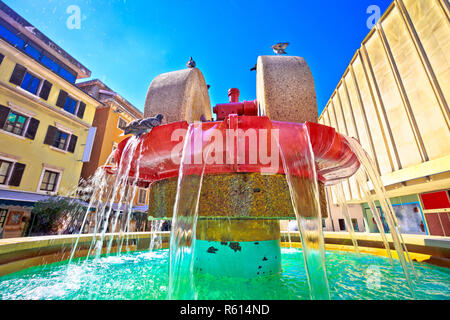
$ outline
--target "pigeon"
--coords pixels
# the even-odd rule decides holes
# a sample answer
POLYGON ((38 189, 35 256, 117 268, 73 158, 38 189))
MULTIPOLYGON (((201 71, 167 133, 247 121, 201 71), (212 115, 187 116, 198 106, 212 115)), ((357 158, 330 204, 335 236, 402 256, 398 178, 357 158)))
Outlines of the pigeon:
POLYGON ((188 68, 195 68, 196 66, 196 64, 192 57, 190 57, 190 60, 186 63, 188 64, 186 64, 188 68))
POLYGON ((278 55, 288 54, 285 51, 286 47, 289 45, 289 42, 281 42, 272 46, 273 51, 278 55))
POLYGON ((208 84, 207 87, 208 91, 209 90, 211 86, 208 84))
POLYGON ((256 71, 257 69, 257 65, 256 63, 254 67, 249 70, 251 71, 256 71))
POLYGON ((132 122, 124 129, 124 131, 123 135, 127 135, 132 134, 138 137, 139 137, 143 134, 148 132, 152 130, 152 128, 159 126, 162 122, 163 117, 164 118, 162 114, 158 114, 156 117, 152 117, 143 119, 139 119, 132 122))

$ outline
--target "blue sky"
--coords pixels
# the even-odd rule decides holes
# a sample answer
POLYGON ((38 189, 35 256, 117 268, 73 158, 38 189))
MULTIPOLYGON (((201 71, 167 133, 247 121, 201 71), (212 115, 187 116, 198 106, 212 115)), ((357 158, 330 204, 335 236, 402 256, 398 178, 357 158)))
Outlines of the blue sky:
POLYGON ((256 73, 248 71, 256 62, 258 55, 273 55, 271 44, 289 40, 288 54, 304 57, 311 68, 315 81, 319 112, 321 112, 354 54, 369 31, 366 22, 370 15, 366 9, 371 5, 378 5, 383 13, 392 0, 344 0, 248 1, 242 0, 206 1, 102 0, 2 0, 93 72, 91 78, 98 78, 135 105, 139 109, 143 110, 147 90, 152 80, 159 74, 184 68, 191 55, 203 73, 207 83, 211 85, 210 94, 212 106, 227 101, 227 89, 237 86, 241 92, 241 100, 252 100, 256 98, 256 73), (69 29, 65 24, 70 15, 66 11, 70 5, 77 5, 81 11, 81 29, 69 29))

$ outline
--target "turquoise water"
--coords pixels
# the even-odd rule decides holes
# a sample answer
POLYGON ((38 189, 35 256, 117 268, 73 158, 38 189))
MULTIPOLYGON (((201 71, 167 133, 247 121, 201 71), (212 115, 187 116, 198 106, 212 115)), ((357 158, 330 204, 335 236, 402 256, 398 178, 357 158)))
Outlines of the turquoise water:
MULTIPOLYGON (((168 250, 158 250, 151 252, 135 252, 119 256, 102 257, 98 263, 81 259, 75 260, 71 267, 64 262, 28 269, 0 278, 0 300, 22 299, 73 300, 96 299, 148 299, 152 300, 166 299, 168 291, 168 250)), ((400 264, 396 260, 393 268, 386 258, 364 254, 359 257, 354 254, 329 250, 326 254, 326 264, 331 296, 332 299, 411 299, 411 295, 406 283, 400 264)), ((250 279, 230 278, 196 274, 195 281, 199 299, 205 300, 212 299, 274 300, 309 299, 309 292, 301 249, 282 249, 282 274, 250 279)), ((424 264, 414 263, 420 279, 416 280, 416 299, 439 299, 450 300, 450 270, 424 264)))

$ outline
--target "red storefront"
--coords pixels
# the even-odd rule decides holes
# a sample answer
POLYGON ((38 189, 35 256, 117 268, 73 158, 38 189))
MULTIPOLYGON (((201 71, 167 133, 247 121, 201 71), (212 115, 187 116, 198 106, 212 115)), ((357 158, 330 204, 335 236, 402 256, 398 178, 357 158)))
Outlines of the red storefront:
POLYGON ((442 236, 450 236, 450 190, 444 190, 440 191, 420 194, 421 200, 423 205, 425 218, 431 235, 442 236))

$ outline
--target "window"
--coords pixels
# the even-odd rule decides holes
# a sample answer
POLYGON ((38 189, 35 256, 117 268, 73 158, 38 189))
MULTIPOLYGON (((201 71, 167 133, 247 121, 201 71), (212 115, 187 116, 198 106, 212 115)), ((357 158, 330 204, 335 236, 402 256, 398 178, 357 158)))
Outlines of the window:
POLYGON ((56 105, 57 106, 72 114, 73 114, 82 119, 84 116, 85 111, 86 107, 86 104, 73 98, 68 95, 68 93, 61 89, 57 100, 56 105))
POLYGON ((25 168, 25 164, 23 164, 11 161, 0 159, 0 185, 16 186, 16 187, 20 186, 21 181, 25 168))
POLYGON ((75 152, 78 136, 62 131, 57 128, 53 126, 49 126, 47 132, 44 142, 44 144, 54 147, 61 150, 66 151, 73 153, 75 152))
POLYGON ((145 204, 146 202, 147 194, 147 190, 145 189, 139 189, 138 199, 138 203, 141 204, 145 204))
POLYGON ((37 94, 41 81, 42 80, 38 78, 27 72, 26 71, 24 78, 20 87, 27 91, 35 95, 37 95, 37 94))
POLYGON ((0 185, 5 185, 7 182, 9 175, 10 172, 13 165, 13 163, 8 161, 2 160, 0 160, 0 185))
POLYGON ((60 173, 51 171, 49 170, 45 170, 44 173, 41 184, 40 189, 42 191, 50 192, 54 192, 56 188, 58 181, 60 173))
POLYGON ((62 108, 70 113, 75 114, 78 103, 78 101, 68 96, 65 102, 64 108, 62 108))
POLYGON ((339 224, 339 227, 341 231, 345 231, 346 230, 345 223, 344 219, 340 219, 338 220, 339 224))
POLYGON ((52 85, 49 81, 40 79, 28 71, 27 68, 17 63, 9 81, 14 84, 33 94, 38 96, 47 101, 50 92, 52 85))
POLYGON ((0 209, 0 228, 3 228, 5 224, 7 215, 8 215, 8 209, 0 209))
POLYGON ((0 128, 6 131, 20 136, 24 136, 30 140, 34 140, 39 126, 40 121, 34 118, 24 116, 10 108, 0 105, 0 128))
POLYGON ((352 221, 354 231, 357 232, 359 231, 358 222, 357 224, 357 219, 353 219, 355 218, 351 219, 352 221))
POLYGON ((54 143, 53 142, 53 146, 59 149, 66 150, 69 134, 61 131, 57 131, 54 143))
POLYGON ((122 130, 124 130, 126 128, 127 124, 127 123, 123 118, 119 117, 118 123, 117 127, 122 130))
POLYGON ((0 53, 0 65, 2 63, 4 59, 4 55, 0 53))
POLYGON ((8 132, 13 133, 17 135, 22 136, 24 131, 25 126, 28 118, 18 113, 11 111, 10 110, 8 117, 4 126, 4 130, 8 132))

